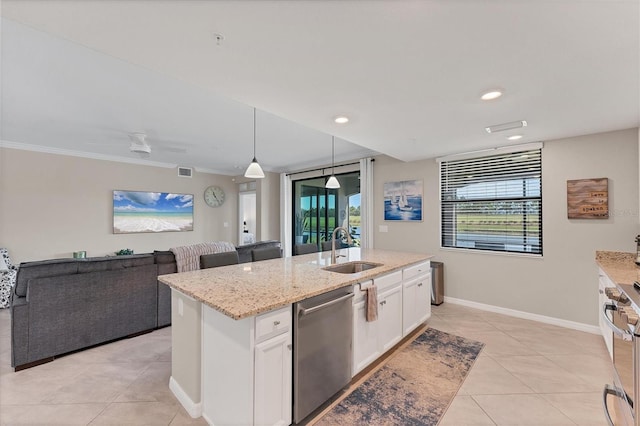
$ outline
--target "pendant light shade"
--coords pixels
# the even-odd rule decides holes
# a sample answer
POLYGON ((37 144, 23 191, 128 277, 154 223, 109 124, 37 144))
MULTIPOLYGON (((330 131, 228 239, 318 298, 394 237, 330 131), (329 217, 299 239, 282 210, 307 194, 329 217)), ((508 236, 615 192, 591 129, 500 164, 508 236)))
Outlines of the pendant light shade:
POLYGON ((254 158, 250 164, 245 172, 244 176, 248 178, 252 178, 256 179, 263 178, 265 177, 264 173, 261 167, 255 158, 254 158))
POLYGON ((330 189, 336 189, 340 188, 340 184, 335 176, 334 171, 334 162, 335 158, 334 154, 335 142, 335 138, 336 137, 332 136, 332 173, 325 185, 325 188, 330 189))
POLYGON ((244 176, 248 178, 260 179, 265 177, 264 173, 256 158, 256 110, 254 107, 253 116, 253 129, 254 155, 252 161, 246 170, 244 176))
POLYGON ((333 174, 327 181, 325 187, 329 189, 336 189, 340 188, 340 185, 337 179, 333 174))

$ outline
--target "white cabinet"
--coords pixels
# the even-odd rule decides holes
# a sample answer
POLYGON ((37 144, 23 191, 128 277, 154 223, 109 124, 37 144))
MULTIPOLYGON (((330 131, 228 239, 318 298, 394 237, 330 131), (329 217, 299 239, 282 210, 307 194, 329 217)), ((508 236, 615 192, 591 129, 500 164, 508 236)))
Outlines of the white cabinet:
POLYGON ((291 333, 286 333, 256 344, 255 349, 255 373, 254 425, 289 425, 291 421, 291 378, 292 368, 291 333))
POLYGON ((268 425, 287 425, 291 423, 292 375, 292 305, 260 315, 239 320, 235 320, 203 304, 202 391, 202 415, 209 424, 223 425, 230 424, 263 426, 268 425))
POLYGON ((431 275, 430 262, 426 261, 403 269, 403 336, 405 336, 427 320, 431 315, 431 275))
POLYGON ((605 293, 605 289, 609 287, 615 287, 614 283, 609 279, 601 269, 599 269, 598 312, 599 326, 609 353, 612 358, 613 356, 613 336, 612 331, 606 323, 602 316, 602 311, 603 305, 609 300, 605 293))
POLYGON ((402 336, 402 274, 400 270, 354 286, 353 333, 353 345, 352 376, 354 376, 401 340, 402 336), (377 286, 378 319, 371 322, 366 321, 366 288, 374 284, 377 286))
POLYGON ((379 328, 379 344, 382 354, 390 349, 402 339, 402 334, 403 302, 402 293, 403 289, 401 283, 396 283, 398 284, 379 295, 378 300, 379 304, 378 308, 379 328))
POLYGON ((405 336, 427 320, 431 315, 430 293, 431 291, 431 273, 404 281, 403 286, 403 336, 405 336))

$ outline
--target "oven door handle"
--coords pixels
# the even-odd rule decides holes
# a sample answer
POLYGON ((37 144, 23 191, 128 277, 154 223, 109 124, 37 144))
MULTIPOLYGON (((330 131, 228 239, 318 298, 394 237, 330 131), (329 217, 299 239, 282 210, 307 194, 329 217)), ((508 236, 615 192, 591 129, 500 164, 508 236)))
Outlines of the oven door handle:
POLYGON ((626 331, 616 326, 612 321, 607 314, 607 311, 611 310, 612 311, 617 311, 618 307, 614 304, 609 302, 605 302, 601 313, 602 317, 606 323, 613 332, 615 334, 620 337, 625 341, 632 341, 633 335, 628 331, 626 331))
POLYGON ((613 424, 613 420, 611 420, 611 414, 609 414, 609 407, 607 404, 607 398, 610 394, 617 398, 621 398, 620 391, 612 386, 610 385, 605 385, 602 394, 602 405, 604 409, 604 415, 607 420, 607 424, 610 426, 616 426, 613 424))
POLYGON ((610 415, 608 406, 607 397, 610 395, 612 395, 623 400, 633 409, 633 403, 628 395, 624 392, 611 385, 607 384, 603 390, 603 406, 605 414, 606 419, 609 426, 616 426, 613 422, 610 415))
POLYGON ((606 419, 609 426, 615 426, 611 418, 609 411, 607 399, 608 395, 613 395, 619 398, 621 397, 620 392, 615 388, 608 384, 604 386, 602 398, 603 396, 603 407, 606 419))

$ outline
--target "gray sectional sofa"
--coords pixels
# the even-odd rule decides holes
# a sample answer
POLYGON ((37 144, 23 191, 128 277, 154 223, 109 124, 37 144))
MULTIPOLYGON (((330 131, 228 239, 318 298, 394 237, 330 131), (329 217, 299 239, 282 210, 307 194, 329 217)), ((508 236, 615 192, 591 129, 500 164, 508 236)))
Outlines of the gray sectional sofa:
MULTIPOLYGON (((12 365, 16 371, 50 361, 61 355, 118 339, 143 333, 171 324, 171 289, 157 280, 157 276, 177 272, 175 257, 171 251, 156 251, 148 254, 80 259, 57 259, 22 263, 18 271, 16 285, 11 299, 12 335, 12 365)), ((252 249, 281 246, 279 241, 269 240, 237 247, 240 263, 250 262, 252 249)))
MULTIPOLYGON (((81 259, 59 259, 21 263, 11 305, 12 327, 12 366, 18 370, 49 361, 57 356, 102 343, 152 330, 158 327, 159 300, 158 296, 157 267, 152 254, 81 259)), ((167 307, 170 313, 170 300, 167 307)))

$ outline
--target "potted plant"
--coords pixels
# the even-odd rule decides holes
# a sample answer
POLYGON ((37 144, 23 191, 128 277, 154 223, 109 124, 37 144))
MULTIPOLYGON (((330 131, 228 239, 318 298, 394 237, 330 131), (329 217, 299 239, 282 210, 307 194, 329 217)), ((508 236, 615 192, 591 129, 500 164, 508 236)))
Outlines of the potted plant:
POLYGON ((130 255, 134 254, 134 251, 132 249, 128 249, 122 249, 114 253, 118 256, 126 255, 130 255))

